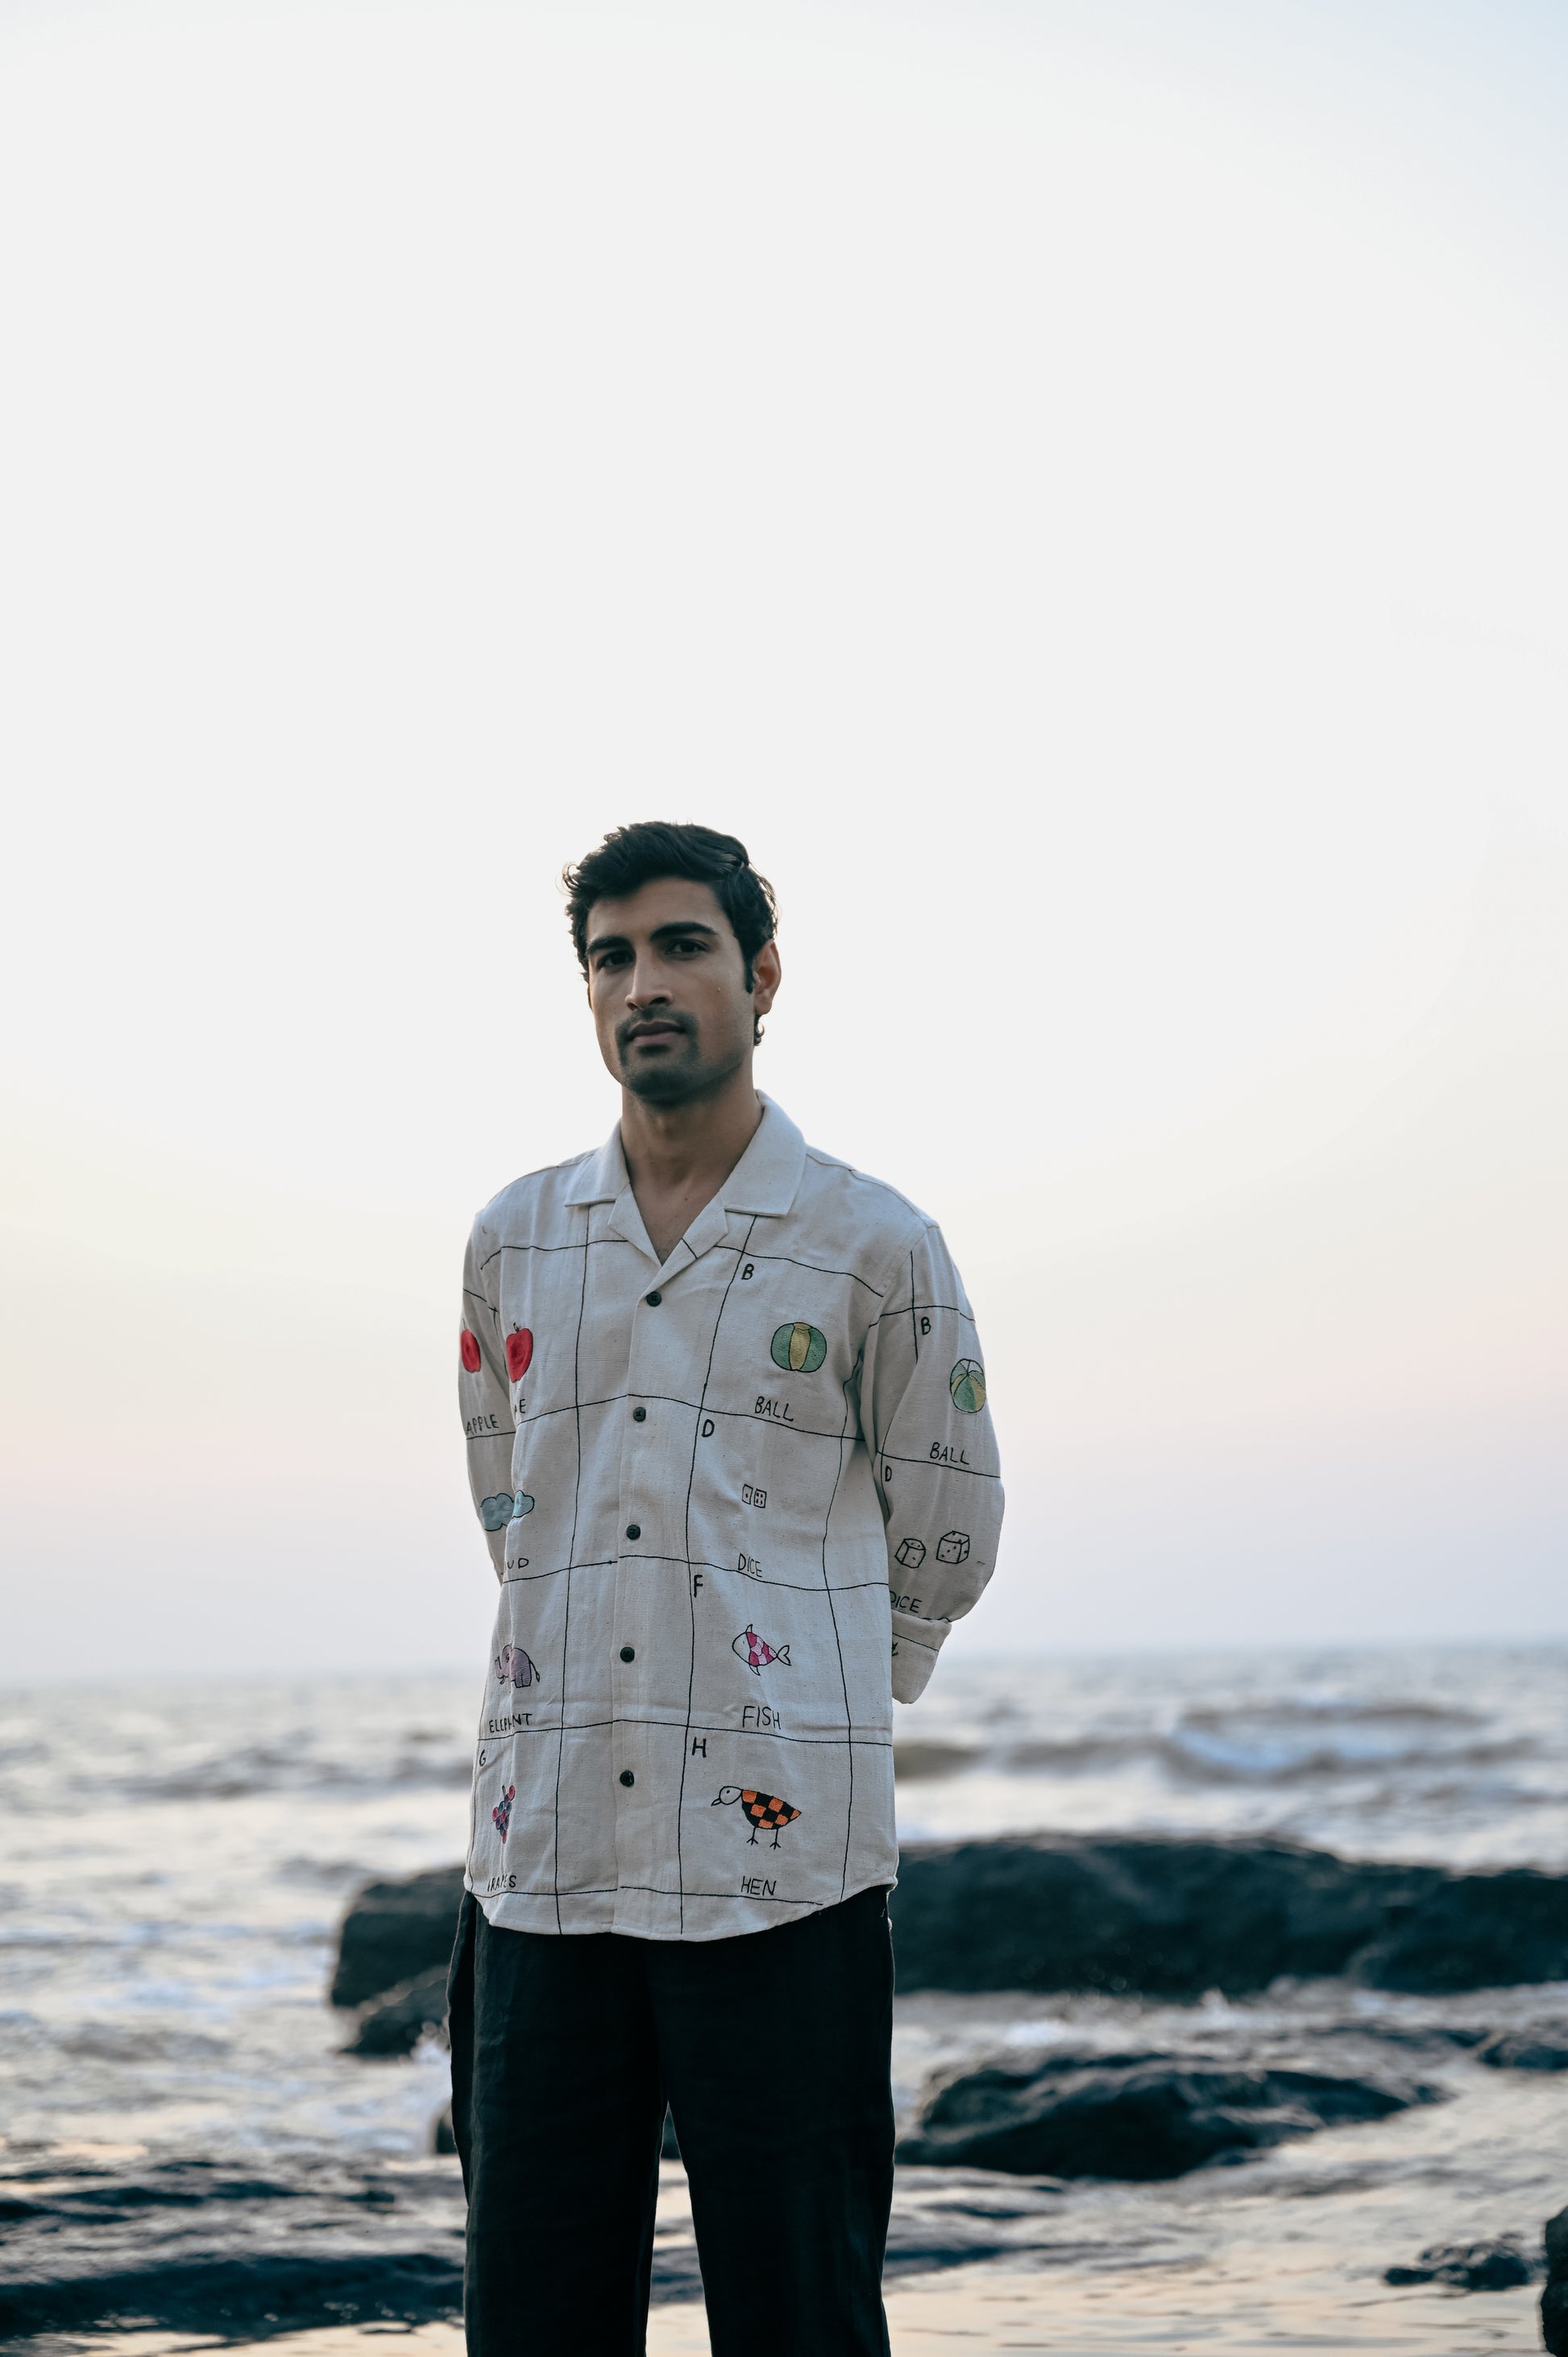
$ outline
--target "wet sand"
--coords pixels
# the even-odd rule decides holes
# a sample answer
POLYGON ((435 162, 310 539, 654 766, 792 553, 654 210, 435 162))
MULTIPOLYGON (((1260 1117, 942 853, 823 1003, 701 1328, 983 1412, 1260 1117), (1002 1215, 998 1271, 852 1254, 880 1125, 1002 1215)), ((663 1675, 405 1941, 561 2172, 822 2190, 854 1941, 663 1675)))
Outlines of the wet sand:
MULTIPOLYGON (((893 2357, 991 2357, 991 2352, 1059 2357, 1197 2357, 1198 2352, 1252 2357, 1273 2351, 1409 2352, 1409 2357, 1522 2357, 1540 2351, 1538 2288, 1468 2295, 1422 2287, 1394 2289, 1372 2281, 1348 2286, 1326 2248, 1283 2254, 1230 2247, 1223 2266, 1177 2268, 1157 2266, 1103 2274, 1059 2266, 1025 2272, 987 2265, 907 2277, 888 2287, 886 2298, 893 2357)), ((227 2357, 373 2357, 392 2341, 410 2357, 463 2357, 463 2333, 455 2323, 405 2328, 392 2325, 282 2334, 254 2344, 222 2343, 227 2357)), ((657 2306, 650 2317, 648 2357, 708 2357, 709 2343, 700 2302, 657 2306)), ((189 2337, 147 2332, 71 2339, 70 2347, 96 2357, 164 2357, 216 2345, 189 2337)))
MULTIPOLYGON (((1455 2067, 1477 2083, 1467 2100, 1419 2107, 1382 2122, 1329 2130, 1235 2168, 1198 2170, 1171 2183, 1079 2182, 1069 2186, 961 2170, 900 2170, 895 2207, 906 2256, 896 2256, 885 2291, 894 2357, 984 2357, 1004 2352, 1065 2357, 1259 2357, 1265 2352, 1325 2352, 1342 2357, 1407 2352, 1409 2357, 1521 2357, 1540 2350, 1539 2283, 1488 2294, 1384 2281, 1390 2263, 1409 2264, 1426 2244, 1511 2232, 1529 2251, 1568 2182, 1568 2108, 1554 2077, 1483 2070, 1466 2056, 1455 2067), (989 2254, 933 2269, 926 2255, 968 2230, 993 2242, 989 2254)), ((33 2357, 177 2357, 177 2352, 220 2347, 238 2357, 369 2357, 391 2337, 424 2357, 462 2357, 458 2325, 387 2320, 276 2332, 252 2341, 165 2330, 119 2334, 54 2332, 33 2357)), ((680 2294, 698 2282, 686 2175, 677 2162, 660 2167, 654 2276, 665 2286, 649 2320, 650 2357, 709 2357, 702 2302, 680 2294)))

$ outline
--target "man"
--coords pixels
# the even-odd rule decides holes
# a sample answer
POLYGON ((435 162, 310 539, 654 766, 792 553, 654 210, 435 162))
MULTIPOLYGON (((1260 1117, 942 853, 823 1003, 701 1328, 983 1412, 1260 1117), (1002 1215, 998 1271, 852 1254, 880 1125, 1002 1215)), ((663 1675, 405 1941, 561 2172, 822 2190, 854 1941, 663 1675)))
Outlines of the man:
POLYGON ((622 1089, 620 1125, 598 1151, 515 1181, 476 1221, 465 1279, 460 1383, 474 1496, 501 1589, 476 1760, 471 1841, 451 1989, 455 2127, 469 2199, 466 2320, 475 2357, 628 2357, 644 2346, 661 2126, 668 2100, 686 2166, 714 2357, 867 2357, 888 2347, 879 2285, 892 2185, 891 1957, 885 1901, 897 1875, 890 1704, 921 1693, 950 1621, 971 1609, 992 1569, 1003 1503, 979 1346, 962 1288, 936 1226, 891 1189, 817 1152, 752 1083, 753 1052, 781 979, 772 895, 737 840, 695 825, 625 827, 566 875, 571 924, 605 1063, 622 1089))

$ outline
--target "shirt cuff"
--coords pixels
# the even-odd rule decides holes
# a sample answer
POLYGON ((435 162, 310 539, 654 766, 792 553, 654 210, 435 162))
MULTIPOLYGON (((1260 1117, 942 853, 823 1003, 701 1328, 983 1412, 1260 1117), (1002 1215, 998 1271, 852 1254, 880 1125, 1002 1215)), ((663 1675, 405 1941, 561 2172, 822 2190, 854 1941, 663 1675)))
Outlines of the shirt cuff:
POLYGON ((895 1609, 892 1614, 892 1690, 895 1700, 912 1704, 922 1693, 934 1668, 939 1650, 949 1632, 949 1624, 926 1620, 895 1609))

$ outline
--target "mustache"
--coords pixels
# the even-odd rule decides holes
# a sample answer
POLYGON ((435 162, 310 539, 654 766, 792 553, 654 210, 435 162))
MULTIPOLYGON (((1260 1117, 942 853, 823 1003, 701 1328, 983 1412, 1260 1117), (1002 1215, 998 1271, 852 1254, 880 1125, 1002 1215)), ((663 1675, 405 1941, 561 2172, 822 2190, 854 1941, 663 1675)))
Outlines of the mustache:
POLYGON ((687 1015, 668 1009, 656 1015, 629 1017, 616 1028, 616 1039, 618 1051, 622 1060, 626 1060, 633 1034, 650 1023, 657 1023, 694 1039, 696 1028, 693 1020, 687 1015))

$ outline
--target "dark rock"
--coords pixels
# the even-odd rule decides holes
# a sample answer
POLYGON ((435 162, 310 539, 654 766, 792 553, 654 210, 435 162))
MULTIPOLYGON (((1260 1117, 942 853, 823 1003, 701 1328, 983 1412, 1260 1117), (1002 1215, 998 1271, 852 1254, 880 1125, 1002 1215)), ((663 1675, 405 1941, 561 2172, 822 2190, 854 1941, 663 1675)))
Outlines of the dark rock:
POLYGON ((1414 2266, 1395 2266, 1386 2270, 1384 2279, 1392 2286, 1438 2282, 1468 2291, 1493 2291, 1527 2285, 1538 2272, 1520 2247, 1518 2236, 1507 2235, 1464 2244, 1435 2245, 1423 2252, 1414 2266))
MULTIPOLYGON (((53 2147, 9 2144, 5 2175, 24 2214, 6 2225, 0 2276, 0 2346, 34 2336, 156 2330, 231 2347, 287 2332, 403 2326, 460 2317, 466 2203, 458 2171, 451 2166, 350 2164, 319 2150, 276 2156, 265 2179, 205 2161, 72 2164, 53 2147)), ((896 2190, 886 2263, 889 2276, 982 2260, 1028 2241, 1054 2248, 1060 2238, 1054 2197, 1021 2181, 992 2191, 950 2185, 942 2172, 922 2172, 914 2192, 896 2190)), ((690 2229, 663 2222, 650 2258, 654 2302, 699 2300, 703 2283, 690 2229)))
POLYGON ((1542 2343, 1550 2357, 1568 2357, 1568 2276, 1549 2281, 1543 2291, 1541 2305, 1542 2343))
POLYGON ((1568 2070, 1568 2043, 1544 2039, 1528 2032, 1499 2032, 1486 2040, 1477 2049, 1477 2059, 1492 2068, 1552 2072, 1568 2070))
POLYGON ((907 1848, 892 1905, 899 1988, 1099 1990, 1193 1998, 1214 1987, 1236 1994, 1261 1989, 1281 1975, 1336 1975, 1444 1877, 1441 1868, 1346 1863, 1332 1855, 1283 1841, 1241 1842, 1046 1835, 907 1848))
POLYGON ((239 2327, 249 2336, 270 2326, 306 2329, 392 2320, 405 2324, 457 2319, 463 2303, 461 2247, 453 2256, 392 2254, 367 2257, 300 2253, 206 2258, 154 2269, 134 2267, 117 2274, 93 2273, 73 2280, 15 2280, 0 2284, 0 2336, 8 2338, 94 2328, 109 2330, 156 2327, 205 2335, 239 2327))
POLYGON ((1376 1986, 1420 1993, 1444 1994, 1467 1988, 1568 1979, 1568 1878, 1523 1867, 1492 1873, 1439 1877, 1357 1961, 1358 1975, 1376 1986))
POLYGON ((16 2181, 24 2186, 35 2215, 6 2231, 0 2291, 0 2342, 34 2333, 145 2328, 247 2340, 257 2330, 454 2317, 461 2306, 463 2193, 454 2172, 353 2166, 323 2155, 274 2157, 267 2178, 242 2175, 216 2162, 138 2160, 122 2165, 65 2165, 47 2151, 29 2161, 7 2149, 16 2181))
POLYGON ((445 2034, 446 2017, 446 1966, 437 1965, 365 2007, 356 2037, 342 2050, 347 2053, 375 2058, 403 2057, 412 2052, 427 2029, 445 2034))
POLYGON ((1568 1878, 1524 1869, 1455 1877, 1437 1868, 1348 1861, 1283 1840, 1224 1841, 1045 1835, 908 1848, 892 1905, 900 1988, 1096 1990, 1192 1998, 1213 1987, 1242 1995, 1280 1977, 1349 1974, 1376 1986, 1430 1992, 1568 1977, 1568 1878))
POLYGON ((421 1873, 403 1881, 371 1883, 351 1903, 341 1930, 338 1963, 330 1994, 333 2005, 354 2007, 449 1962, 464 1887, 463 1869, 456 1867, 421 1873))
POLYGON ((993 2067, 968 2073, 941 2089, 924 2113, 919 2131, 901 2143, 897 2158, 906 2162, 993 2169, 1026 2174, 1146 2181, 1174 2178, 1210 2161, 1232 2158, 1326 2126, 1381 2118, 1421 2101, 1441 2100, 1436 2092, 1407 2082, 1379 2081, 1289 2069, 1255 2069, 1158 2053, 1091 2055, 1058 2055, 1023 2072, 993 2067))
MULTIPOLYGON (((1100 1991, 1193 1999, 1211 1988, 1243 1996, 1279 1979, 1349 1974, 1376 1986, 1432 1993, 1568 1977, 1568 1878, 1525 1869, 1456 1877, 1439 1867, 1348 1861, 1286 1841, 1040 1835, 907 1848, 892 1908, 900 1989, 1100 1991)), ((345 1917, 332 1999, 358 2006, 447 1964, 463 1889, 459 1868, 368 1887, 345 1917)))
POLYGON ((1568 2357, 1568 2208, 1548 2220, 1544 2231, 1547 2278, 1541 2302, 1542 2343, 1550 2357, 1568 2357))

